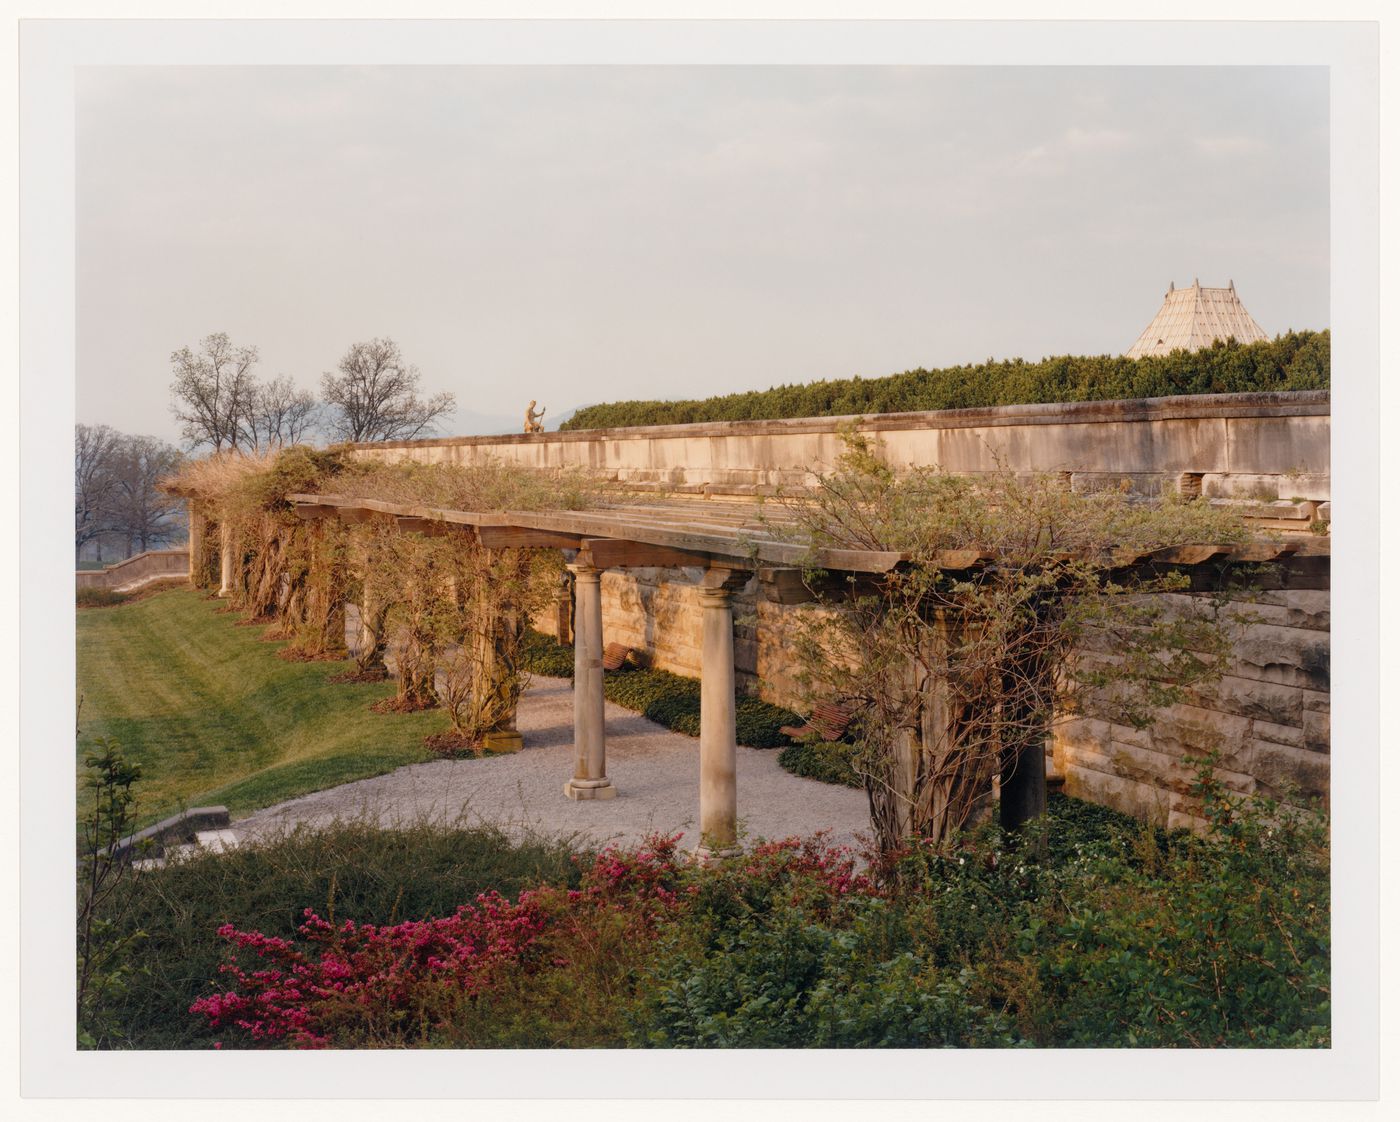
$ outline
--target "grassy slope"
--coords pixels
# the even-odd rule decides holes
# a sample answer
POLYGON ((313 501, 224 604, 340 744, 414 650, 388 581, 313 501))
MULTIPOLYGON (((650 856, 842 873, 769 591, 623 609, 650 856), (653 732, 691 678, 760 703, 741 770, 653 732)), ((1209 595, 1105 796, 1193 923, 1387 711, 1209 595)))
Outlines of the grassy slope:
POLYGON ((393 692, 393 683, 331 685, 326 679, 349 664, 284 662, 275 656, 280 645, 261 642, 262 628, 235 627, 233 616, 217 614, 218 604, 188 590, 178 590, 119 607, 79 611, 77 624, 78 684, 82 698, 80 752, 97 736, 111 736, 144 771, 139 785, 141 820, 152 821, 185 805, 226 804, 235 815, 329 786, 378 774, 429 757, 421 738, 445 726, 443 714, 379 715, 368 712, 370 703, 393 692))

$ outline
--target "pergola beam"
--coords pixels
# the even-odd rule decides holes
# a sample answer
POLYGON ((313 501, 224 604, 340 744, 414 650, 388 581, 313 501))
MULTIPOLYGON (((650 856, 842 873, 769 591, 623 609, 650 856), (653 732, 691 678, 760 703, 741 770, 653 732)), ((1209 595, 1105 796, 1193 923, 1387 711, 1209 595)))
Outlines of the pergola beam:
POLYGON ((481 545, 487 548, 543 548, 578 549, 582 539, 577 535, 517 526, 491 526, 483 525, 476 528, 481 545))
POLYGON ((599 569, 635 567, 709 567, 713 556, 706 552, 679 549, 630 540, 606 538, 584 538, 581 543, 579 559, 599 569))
POLYGON ((407 516, 398 516, 396 520, 398 529, 402 532, 418 533, 431 537, 444 537, 456 534, 469 534, 473 532, 472 527, 455 525, 438 520, 407 516))

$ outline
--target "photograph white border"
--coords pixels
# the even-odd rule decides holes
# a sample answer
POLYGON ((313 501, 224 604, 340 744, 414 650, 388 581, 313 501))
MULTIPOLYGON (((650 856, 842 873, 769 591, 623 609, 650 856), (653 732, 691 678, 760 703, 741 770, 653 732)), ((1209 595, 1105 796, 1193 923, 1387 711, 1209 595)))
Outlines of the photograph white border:
POLYGON ((1365 24, 1117 23, 718 22, 42 21, 21 27, 21 381, 20 738, 22 1090, 27 1096, 481 1098, 988 1098, 1315 1099, 1372 1097, 1378 1085, 1377 991, 1378 569, 1377 46, 1374 27, 1365 24), (59 733, 74 705, 74 635, 54 621, 71 617, 65 480, 75 410, 74 67, 89 65, 718 63, 752 64, 1089 65, 1324 65, 1331 68, 1332 176, 1333 485, 1339 507, 1333 587, 1333 741, 1334 910, 1334 1046, 1321 1051, 1046 1051, 685 1053, 555 1052, 429 1053, 80 1053, 73 1048, 73 946, 59 917, 70 913, 72 760, 59 733))

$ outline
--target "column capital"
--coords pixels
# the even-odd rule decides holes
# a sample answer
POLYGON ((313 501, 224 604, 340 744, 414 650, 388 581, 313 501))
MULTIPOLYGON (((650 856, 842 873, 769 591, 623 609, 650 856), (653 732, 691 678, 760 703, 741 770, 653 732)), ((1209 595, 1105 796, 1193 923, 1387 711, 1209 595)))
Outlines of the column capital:
POLYGON ((708 588, 701 586, 697 592, 702 606, 709 608, 721 608, 729 606, 733 595, 730 590, 723 588, 708 588))
POLYGON ((565 567, 577 577, 586 581, 592 581, 600 578, 602 570, 590 564, 577 562, 568 562, 565 567))
POLYGON ((699 587, 700 600, 708 606, 722 606, 728 603, 733 593, 739 591, 746 585, 752 574, 749 569, 712 566, 703 575, 699 587))

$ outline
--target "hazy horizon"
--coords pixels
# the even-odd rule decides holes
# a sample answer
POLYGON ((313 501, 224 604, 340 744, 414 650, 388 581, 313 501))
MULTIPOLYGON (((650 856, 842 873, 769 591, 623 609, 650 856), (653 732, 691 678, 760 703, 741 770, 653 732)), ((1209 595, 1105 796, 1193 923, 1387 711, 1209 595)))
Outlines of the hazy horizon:
POLYGON ((578 405, 629 398, 688 398, 793 383, 1018 357, 1123 353, 1155 313, 1169 284, 1235 285, 1245 306, 1268 333, 1329 327, 1329 102, 1325 67, 319 67, 80 67, 77 100, 78 420, 176 440, 169 404, 170 352, 220 330, 261 350, 260 377, 288 376, 313 391, 352 342, 389 335, 422 371, 424 392, 454 391, 459 405, 442 434, 515 426, 531 397, 547 407, 547 428, 578 405))

